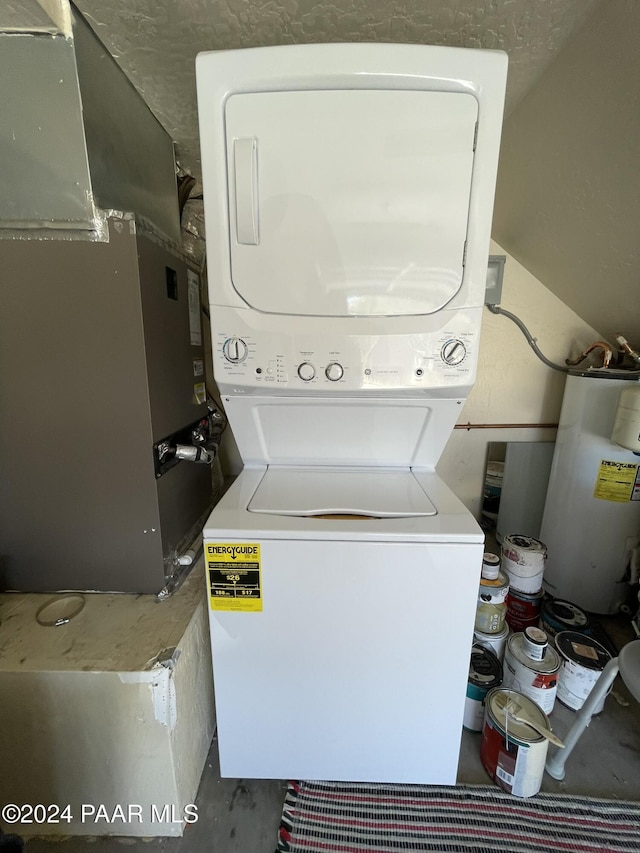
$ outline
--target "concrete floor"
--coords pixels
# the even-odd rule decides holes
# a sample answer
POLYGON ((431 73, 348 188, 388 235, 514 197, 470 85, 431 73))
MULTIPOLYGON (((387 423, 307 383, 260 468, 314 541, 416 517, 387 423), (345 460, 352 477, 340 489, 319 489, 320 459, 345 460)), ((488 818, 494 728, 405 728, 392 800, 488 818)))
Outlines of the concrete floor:
MULTIPOLYGON (((264 781, 219 779, 216 744, 214 737, 197 796, 198 821, 187 828, 183 838, 156 838, 150 839, 78 837, 52 840, 33 838, 26 843, 26 853, 87 853, 122 853, 126 851, 164 851, 170 853, 273 853, 277 840, 277 832, 286 785, 280 781, 264 781)), ((640 705, 632 699, 619 677, 601 715, 593 719, 567 764, 565 781, 557 782, 545 774, 541 790, 640 801, 640 705)), ((458 781, 467 784, 491 784, 479 759, 480 735, 464 731, 463 736, 458 781)), ((604 621, 607 633, 617 647, 635 638, 627 620, 611 619, 604 621)), ((562 738, 575 716, 573 712, 557 703, 551 717, 554 730, 562 738)))

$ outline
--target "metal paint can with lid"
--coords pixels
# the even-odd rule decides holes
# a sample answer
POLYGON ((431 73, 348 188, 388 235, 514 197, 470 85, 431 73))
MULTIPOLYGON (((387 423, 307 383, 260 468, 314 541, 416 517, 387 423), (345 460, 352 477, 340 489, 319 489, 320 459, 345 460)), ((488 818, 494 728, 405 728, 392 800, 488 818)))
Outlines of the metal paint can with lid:
POLYGON ((505 622, 507 609, 506 600, 509 589, 509 581, 506 574, 498 570, 494 577, 486 577, 484 567, 480 583, 474 629, 488 634, 499 633, 503 631, 505 622))
POLYGON ((541 591, 547 552, 546 545, 538 540, 531 537, 518 534, 511 534, 504 537, 502 545, 502 563, 503 569, 508 575, 511 589, 528 594, 533 594, 541 591))
POLYGON ((481 646, 474 644, 471 653, 469 673, 463 719, 463 727, 468 730, 476 732, 482 731, 484 715, 484 700, 488 692, 502 683, 502 665, 493 652, 481 646))
POLYGON ((510 631, 508 625, 505 625, 500 633, 490 634, 474 630, 474 644, 487 648, 494 653, 499 660, 503 660, 506 644, 510 631))
POLYGON ((515 632, 522 632, 528 627, 533 626, 537 626, 539 622, 544 593, 540 591, 534 594, 527 594, 516 591, 510 588, 506 601, 507 608, 506 615, 506 621, 510 628, 515 632))
MULTIPOLYGON (((556 635, 555 642, 561 661, 557 693, 557 698, 564 705, 574 710, 580 710, 606 665, 611 659, 611 654, 595 639, 575 631, 562 631, 556 635)), ((603 709, 606 697, 604 695, 592 713, 599 714, 603 709)))
POLYGON ((498 786, 512 795, 525 798, 533 796, 540 791, 548 748, 548 740, 525 722, 516 721, 508 714, 507 707, 511 705, 519 718, 527 719, 546 728, 550 728, 547 716, 537 704, 526 696, 514 690, 499 687, 489 692, 485 699, 485 716, 483 725, 480 755, 482 763, 487 773, 498 786))
POLYGON ((503 683, 505 687, 509 687, 519 691, 537 703, 546 714, 551 713, 555 702, 560 664, 560 658, 556 650, 547 644, 544 632, 534 627, 530 627, 523 633, 515 633, 508 639, 504 660, 504 674, 503 683), (539 642, 533 642, 534 631, 539 642), (539 636, 544 637, 544 642, 539 636))
POLYGON ((548 599, 542 603, 541 620, 542 627, 551 638, 560 632, 567 631, 583 632, 589 629, 589 618, 583 610, 570 602, 558 599, 548 599))

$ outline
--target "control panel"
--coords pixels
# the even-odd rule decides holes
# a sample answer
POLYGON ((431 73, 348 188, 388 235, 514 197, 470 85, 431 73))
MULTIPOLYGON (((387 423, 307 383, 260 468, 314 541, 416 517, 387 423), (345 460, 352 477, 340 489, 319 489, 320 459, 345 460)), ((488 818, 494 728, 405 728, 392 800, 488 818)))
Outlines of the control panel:
MULTIPOLYGON (((324 367, 324 375, 327 380, 331 382, 336 382, 342 380, 345 374, 345 369, 340 362, 332 361, 324 367)), ((297 374, 300 379, 306 382, 311 381, 317 377, 317 368, 312 362, 304 361, 297 366, 297 374)))
POLYGON ((313 393, 367 390, 371 391, 428 389, 434 387, 469 385, 475 377, 478 334, 477 326, 465 315, 457 313, 450 324, 436 331, 411 334, 346 335, 335 338, 329 335, 294 335, 240 328, 221 331, 214 342, 214 370, 218 384, 224 392, 257 393, 270 387, 274 391, 313 393))

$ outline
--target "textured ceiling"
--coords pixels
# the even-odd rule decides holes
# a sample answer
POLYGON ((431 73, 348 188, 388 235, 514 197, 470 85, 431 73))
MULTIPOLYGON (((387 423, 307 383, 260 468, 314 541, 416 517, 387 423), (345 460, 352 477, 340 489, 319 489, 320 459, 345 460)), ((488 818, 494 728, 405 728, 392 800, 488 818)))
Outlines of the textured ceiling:
POLYGON ((200 172, 194 62, 198 51, 278 44, 337 41, 379 41, 436 44, 506 50, 510 57, 507 109, 512 108, 528 91, 571 34, 600 0, 384 0, 202 0, 75 0, 76 5, 175 141, 180 166, 199 180, 200 172))

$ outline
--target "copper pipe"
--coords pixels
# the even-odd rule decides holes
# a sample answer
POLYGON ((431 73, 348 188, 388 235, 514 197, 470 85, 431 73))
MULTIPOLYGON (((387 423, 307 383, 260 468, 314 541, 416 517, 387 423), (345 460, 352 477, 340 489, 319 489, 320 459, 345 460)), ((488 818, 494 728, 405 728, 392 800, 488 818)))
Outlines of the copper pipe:
POLYGON ((602 349, 603 353, 603 368, 608 368, 611 362, 612 355, 613 353, 611 347, 606 342, 596 341, 589 346, 581 355, 574 359, 566 359, 565 363, 570 366, 574 366, 577 365, 584 360, 589 353, 595 349, 602 349))
POLYGON ((491 424, 474 424, 469 423, 465 424, 456 424, 453 429, 462 429, 466 430, 479 429, 558 429, 558 423, 548 423, 544 424, 534 423, 491 424))

